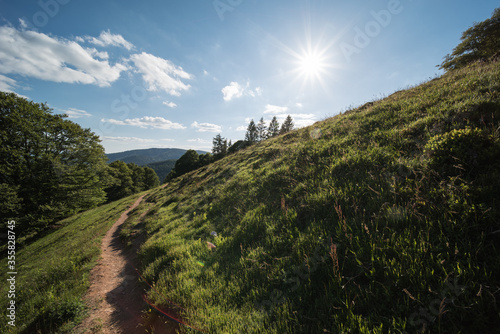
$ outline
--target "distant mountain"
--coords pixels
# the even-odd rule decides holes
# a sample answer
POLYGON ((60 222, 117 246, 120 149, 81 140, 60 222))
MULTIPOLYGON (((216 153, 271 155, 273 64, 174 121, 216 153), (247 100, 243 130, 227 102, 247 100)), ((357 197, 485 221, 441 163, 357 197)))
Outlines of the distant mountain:
MULTIPOLYGON (((183 149, 171 148, 153 148, 149 149, 145 149, 133 150, 116 153, 107 154, 109 164, 115 161, 120 160, 126 163, 134 163, 140 166, 148 165, 149 164, 159 162, 163 162, 169 160, 176 160, 180 158, 187 150, 183 149)), ((197 151, 200 155, 208 152, 202 151, 197 151)), ((163 180, 160 178, 162 182, 163 180)))
POLYGON ((166 177, 174 167, 177 160, 171 159, 173 160, 169 160, 158 162, 147 164, 146 166, 151 168, 155 171, 159 178, 161 183, 163 183, 166 177))

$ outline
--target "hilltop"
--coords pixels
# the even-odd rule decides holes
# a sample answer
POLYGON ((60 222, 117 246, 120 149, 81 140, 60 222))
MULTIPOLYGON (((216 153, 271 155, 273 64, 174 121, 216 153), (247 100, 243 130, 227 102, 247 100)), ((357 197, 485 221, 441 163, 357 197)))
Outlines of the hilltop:
MULTIPOLYGON (((138 253, 141 264, 138 271, 156 288, 147 292, 147 299, 160 309, 178 314, 187 324, 210 333, 282 333, 393 332, 492 333, 499 327, 500 258, 498 249, 500 232, 500 63, 476 63, 450 72, 441 77, 317 123, 244 149, 211 164, 172 180, 163 188, 151 189, 122 229, 121 235, 128 243, 140 234, 144 241, 138 253), (184 307, 177 310, 170 302, 184 307)), ((48 329, 52 332, 62 331, 84 316, 81 297, 89 283, 86 274, 98 256, 97 244, 120 210, 140 195, 136 195, 63 221, 59 230, 24 249, 19 258, 19 281, 31 288, 18 292, 19 324, 24 321, 29 328, 48 329), (73 250, 88 244, 84 255, 68 251, 72 261, 61 259, 61 247, 70 240, 73 250), (40 260, 36 270, 31 262, 42 248, 48 261, 40 260)), ((186 326, 184 332, 195 332, 186 326)))

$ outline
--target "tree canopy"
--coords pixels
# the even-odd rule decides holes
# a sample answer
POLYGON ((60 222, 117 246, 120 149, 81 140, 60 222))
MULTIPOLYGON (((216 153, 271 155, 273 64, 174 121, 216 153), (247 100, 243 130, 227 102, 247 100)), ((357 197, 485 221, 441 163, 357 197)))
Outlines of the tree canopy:
POLYGON ((87 129, 83 129, 77 124, 65 119, 64 115, 54 115, 48 105, 35 103, 12 93, 0 92, 0 187, 3 191, 0 200, 3 204, 0 212, 2 220, 9 217, 18 219, 22 230, 34 226, 45 226, 53 221, 70 215, 78 211, 93 207, 104 202, 107 196, 102 188, 101 176, 106 168, 106 158, 98 136, 87 129))
POLYGON ((487 60, 496 55, 500 52, 500 8, 497 8, 493 13, 492 17, 474 25, 463 33, 460 44, 456 46, 451 54, 446 55, 444 61, 439 67, 447 71, 460 68, 461 68, 472 62, 480 60, 487 60))

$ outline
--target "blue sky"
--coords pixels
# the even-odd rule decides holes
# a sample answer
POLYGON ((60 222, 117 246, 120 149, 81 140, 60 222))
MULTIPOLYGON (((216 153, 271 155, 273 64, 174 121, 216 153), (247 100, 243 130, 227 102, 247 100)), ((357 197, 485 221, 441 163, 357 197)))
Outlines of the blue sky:
POLYGON ((243 139, 249 119, 259 120, 262 116, 268 123, 274 115, 281 121, 290 113, 297 126, 306 126, 347 109, 420 83, 442 73, 435 67, 459 43, 462 32, 475 23, 490 17, 499 2, 490 0, 476 1, 384 0, 380 1, 300 0, 267 1, 247 0, 99 0, 39 0, 0 0, 0 91, 11 91, 37 102, 46 102, 57 113, 66 113, 75 122, 99 135, 107 153, 140 148, 169 147, 211 150, 213 137, 219 133, 231 140, 243 139))

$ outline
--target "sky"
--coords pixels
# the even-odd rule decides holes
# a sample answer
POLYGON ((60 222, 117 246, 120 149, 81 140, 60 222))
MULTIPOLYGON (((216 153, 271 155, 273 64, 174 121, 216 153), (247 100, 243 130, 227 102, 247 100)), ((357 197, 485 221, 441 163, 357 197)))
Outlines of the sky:
POLYGON ((394 0, 349 1, 343 0, 109 0, 0 0, 0 90, 12 92, 35 102, 44 102, 57 114, 67 114, 69 119, 98 134, 107 153, 155 147, 211 150, 213 138, 219 133, 232 142, 243 139, 250 120, 259 121, 262 117, 268 124, 274 115, 280 123, 290 114, 296 127, 307 126, 364 103, 385 97, 396 91, 417 85, 442 74, 438 66, 460 41, 461 33, 474 24, 490 17, 498 4, 497 0, 468 1, 394 0))

